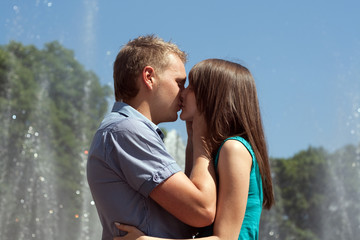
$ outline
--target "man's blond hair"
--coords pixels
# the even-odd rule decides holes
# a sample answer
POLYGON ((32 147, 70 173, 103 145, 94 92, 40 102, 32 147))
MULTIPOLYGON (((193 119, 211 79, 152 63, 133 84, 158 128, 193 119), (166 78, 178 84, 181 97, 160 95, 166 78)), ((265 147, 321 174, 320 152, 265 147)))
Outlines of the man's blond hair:
POLYGON ((130 99, 136 96, 139 90, 137 83, 137 79, 140 75, 146 66, 152 66, 156 71, 161 72, 168 66, 169 62, 168 54, 173 54, 179 57, 185 65, 187 58, 187 54, 179 49, 178 46, 171 42, 166 42, 162 39, 153 35, 147 35, 145 36, 141 36, 128 42, 119 52, 114 63, 114 72, 113 72, 115 96, 116 101, 120 101, 126 99, 130 99))

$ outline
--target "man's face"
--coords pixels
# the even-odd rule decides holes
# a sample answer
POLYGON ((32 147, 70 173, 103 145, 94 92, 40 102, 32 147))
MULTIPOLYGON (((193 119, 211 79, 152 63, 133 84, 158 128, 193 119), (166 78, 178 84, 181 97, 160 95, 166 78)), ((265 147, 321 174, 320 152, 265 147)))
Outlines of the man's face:
POLYGON ((181 92, 184 88, 184 86, 186 79, 186 74, 185 67, 183 63, 179 57, 173 54, 168 54, 169 62, 168 67, 161 72, 156 74, 157 80, 158 85, 155 94, 155 104, 156 108, 155 111, 156 113, 153 117, 153 121, 156 125, 161 122, 169 122, 177 120, 177 113, 181 108, 181 102, 180 98, 181 92))

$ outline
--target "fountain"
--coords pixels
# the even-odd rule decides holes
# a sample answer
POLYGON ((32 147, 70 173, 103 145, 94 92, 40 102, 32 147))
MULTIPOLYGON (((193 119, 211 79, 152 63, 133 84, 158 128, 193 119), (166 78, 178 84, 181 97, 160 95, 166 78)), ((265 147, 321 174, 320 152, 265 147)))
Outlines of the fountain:
POLYGON ((177 162, 180 167, 184 170, 185 168, 185 146, 183 140, 176 131, 176 130, 173 129, 168 132, 167 131, 166 137, 164 140, 165 145, 167 149, 171 156, 175 157, 174 158, 177 162))
MULTIPOLYGON (((86 181, 85 168, 89 143, 95 130, 107 108, 107 98, 110 90, 102 87, 96 76, 74 60, 74 54, 57 43, 49 43, 42 51, 33 46, 24 46, 18 43, 11 43, 0 49, 0 118, 2 125, 0 132, 0 240, 57 239, 101 239, 101 225, 86 181)), ((360 146, 348 145, 330 153, 309 149, 287 159, 272 159, 276 199, 276 205, 271 211, 263 213, 260 232, 261 239, 328 239, 356 239, 360 234, 360 194, 358 184, 360 180, 360 146), (293 181, 294 195, 307 195, 303 184, 308 180, 311 184, 306 186, 316 185, 319 181, 324 191, 319 195, 314 194, 305 198, 312 202, 300 201, 298 205, 290 203, 285 195, 285 186, 281 184, 293 181), (311 212, 301 211, 299 204, 310 205, 317 201, 319 207, 313 210, 318 215, 317 230, 307 228, 311 223, 311 212), (320 164, 323 168, 321 172, 315 169, 317 174, 306 176, 315 162, 320 157, 320 164), (293 167, 309 154, 313 154, 309 161, 293 172, 289 166, 293 167), (294 174, 283 181, 285 172, 294 174), (291 207, 300 211, 293 214, 288 211, 291 207), (301 213, 303 218, 299 221, 295 218, 301 213), (303 181, 295 181, 301 176, 303 181)), ((92 6, 97 1, 84 1, 85 11, 85 25, 83 53, 89 66, 95 56, 89 51, 96 43, 96 36, 92 30, 96 12, 92 6)), ((175 130, 170 130, 164 141, 169 152, 184 170, 185 147, 183 141, 175 130)), ((358 92, 353 91, 353 114, 349 116, 341 128, 342 132, 348 129, 353 137, 360 140, 360 110, 358 92)), ((15 17, 5 24, 14 24, 8 34, 15 39, 24 32, 19 6, 14 5, 15 17)), ((41 36, 31 34, 26 42, 39 40, 41 36)), ((53 6, 50 1, 43 1, 49 7, 53 6)), ((36 0, 37 6, 43 4, 36 0)))
POLYGON ((99 239, 101 229, 94 204, 89 192, 85 175, 86 151, 91 137, 107 108, 107 98, 110 92, 108 87, 100 85, 98 79, 93 73, 85 71, 79 63, 75 60, 71 51, 65 49, 56 42, 50 43, 41 51, 32 46, 24 46, 19 43, 12 42, 1 49, 1 54, 6 57, 2 59, 1 66, 7 71, 1 71, 0 118, 3 125, 1 132, 0 155, 1 160, 0 191, 0 231, 1 239, 7 240, 20 239, 99 239), (77 104, 82 102, 87 104, 77 104))

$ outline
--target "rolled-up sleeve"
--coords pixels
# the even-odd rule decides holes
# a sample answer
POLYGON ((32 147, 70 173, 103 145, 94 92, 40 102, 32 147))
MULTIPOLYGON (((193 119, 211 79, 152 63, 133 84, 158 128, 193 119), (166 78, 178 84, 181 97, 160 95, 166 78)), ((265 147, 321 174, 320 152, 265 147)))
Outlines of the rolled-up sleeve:
POLYGON ((181 169, 171 155, 166 151, 165 146, 155 130, 143 122, 128 119, 125 119, 119 127, 114 127, 111 131, 106 134, 110 135, 106 137, 107 154, 106 158, 109 162, 109 166, 136 191, 145 197, 147 197, 155 187, 175 173, 181 171, 181 169))

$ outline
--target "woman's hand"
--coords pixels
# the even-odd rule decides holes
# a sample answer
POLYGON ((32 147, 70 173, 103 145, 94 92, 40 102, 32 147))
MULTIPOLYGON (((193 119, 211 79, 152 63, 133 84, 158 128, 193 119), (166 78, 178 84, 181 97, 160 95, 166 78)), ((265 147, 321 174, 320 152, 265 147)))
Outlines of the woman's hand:
POLYGON ((207 129, 207 123, 205 120, 205 119, 204 115, 197 112, 194 116, 193 118, 192 127, 192 135, 193 133, 192 140, 193 148, 196 149, 202 148, 206 148, 207 138, 208 134, 207 129))
POLYGON ((207 125, 204 116, 197 111, 196 111, 192 121, 186 121, 186 125, 188 136, 187 141, 186 152, 185 173, 189 178, 193 168, 194 158, 194 147, 196 152, 195 154, 197 157, 201 155, 209 159, 210 159, 206 151, 206 142, 205 142, 207 131, 207 125))
POLYGON ((186 121, 186 127, 187 131, 188 139, 192 140, 193 132, 192 125, 192 121, 186 121))
POLYGON ((186 127, 188 136, 187 138, 187 142, 185 154, 185 173, 189 178, 191 173, 193 165, 193 145, 192 141, 193 135, 192 125, 192 121, 186 121, 186 127))
POLYGON ((205 119, 204 115, 199 113, 200 112, 196 112, 193 118, 192 125, 192 131, 193 137, 206 137, 207 133, 207 123, 205 120, 205 119))
POLYGON ((142 239, 141 236, 145 236, 146 235, 135 227, 134 226, 126 225, 118 223, 115 223, 115 225, 118 229, 122 231, 127 232, 127 235, 119 237, 116 237, 112 239, 115 240, 140 240, 142 239))

